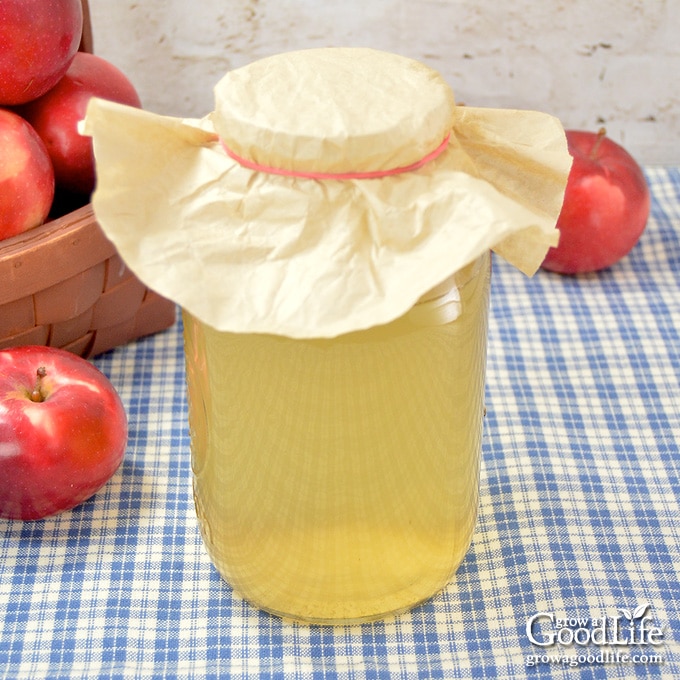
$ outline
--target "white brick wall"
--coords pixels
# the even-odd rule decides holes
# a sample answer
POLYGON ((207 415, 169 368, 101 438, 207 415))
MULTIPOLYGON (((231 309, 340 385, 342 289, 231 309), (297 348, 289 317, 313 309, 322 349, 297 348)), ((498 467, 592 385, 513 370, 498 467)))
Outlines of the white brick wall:
POLYGON ((212 109, 212 87, 225 71, 279 51, 321 46, 369 46, 415 57, 438 69, 452 85, 458 100, 470 105, 540 109, 557 115, 566 127, 596 130, 604 124, 613 140, 622 144, 643 164, 680 164, 680 0, 409 0, 90 0, 94 27, 95 51, 124 70, 139 90, 145 107, 160 113, 200 117, 212 109))

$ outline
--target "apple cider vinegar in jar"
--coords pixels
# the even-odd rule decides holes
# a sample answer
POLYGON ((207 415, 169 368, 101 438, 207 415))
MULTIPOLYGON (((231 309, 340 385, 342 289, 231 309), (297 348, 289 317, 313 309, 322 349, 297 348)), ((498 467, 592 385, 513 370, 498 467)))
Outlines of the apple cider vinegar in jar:
POLYGON ((472 540, 478 501, 491 251, 531 276, 557 238, 555 230, 571 162, 562 125, 546 114, 456 106, 451 88, 434 69, 406 57, 364 48, 305 49, 269 57, 227 73, 215 86, 215 110, 202 120, 177 119, 97 99, 91 100, 82 130, 93 137, 98 181, 92 200, 98 221, 130 269, 151 289, 182 306, 194 495, 198 523, 209 557, 234 593, 266 611, 307 622, 340 623, 371 620, 404 611, 442 590, 453 576, 472 540))
POLYGON ((273 336, 220 333, 184 313, 196 509, 204 541, 215 565, 235 590, 252 603, 275 613, 315 622, 369 620, 409 608, 445 586, 467 551, 475 524, 482 422, 490 257, 486 254, 454 276, 441 297, 423 301, 402 317, 385 325, 324 340, 298 340, 273 336))

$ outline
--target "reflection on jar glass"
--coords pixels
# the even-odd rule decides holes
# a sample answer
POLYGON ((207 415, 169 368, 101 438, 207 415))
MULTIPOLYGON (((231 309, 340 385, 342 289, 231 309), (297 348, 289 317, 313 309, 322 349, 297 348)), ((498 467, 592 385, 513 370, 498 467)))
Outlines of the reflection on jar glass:
POLYGON ((375 619, 406 610, 436 593, 448 583, 469 547, 476 521, 486 353, 490 255, 485 254, 426 296, 404 316, 388 324, 327 339, 300 340, 270 335, 220 333, 184 312, 184 322, 195 503, 204 542, 215 566, 237 594, 268 612, 303 621, 337 623, 375 619))

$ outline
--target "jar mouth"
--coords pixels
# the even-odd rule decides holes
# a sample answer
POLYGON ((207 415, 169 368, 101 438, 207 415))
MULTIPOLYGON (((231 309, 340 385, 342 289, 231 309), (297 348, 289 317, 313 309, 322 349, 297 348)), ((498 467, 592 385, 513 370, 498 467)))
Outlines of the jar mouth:
POLYGON ((452 128, 456 101, 450 87, 438 72, 412 59, 367 48, 337 47, 294 51, 260 60, 226 74, 215 86, 215 109, 210 117, 216 131, 226 147, 238 158, 260 167, 274 168, 287 174, 325 173, 330 174, 382 173, 412 166, 439 147, 452 128))
POLYGON ((336 172, 310 171, 292 170, 260 164, 240 156, 227 145, 222 138, 219 138, 220 145, 226 154, 244 168, 267 174, 277 175, 303 179, 330 180, 352 180, 379 179, 414 171, 435 160, 446 150, 449 144, 451 133, 448 133, 437 147, 410 165, 379 170, 336 172))

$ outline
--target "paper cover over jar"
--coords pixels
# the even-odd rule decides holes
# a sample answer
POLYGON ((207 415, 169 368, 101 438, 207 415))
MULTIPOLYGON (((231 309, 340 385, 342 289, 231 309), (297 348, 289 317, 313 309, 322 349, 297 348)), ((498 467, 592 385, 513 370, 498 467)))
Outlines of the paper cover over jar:
POLYGON ((329 337, 386 323, 406 313, 422 295, 491 248, 528 275, 533 274, 557 238, 555 227, 571 162, 561 124, 546 113, 455 106, 452 90, 435 70, 408 58, 365 48, 327 48, 292 52, 264 59, 228 73, 215 87, 215 111, 202 120, 176 119, 96 99, 91 100, 83 130, 94 138, 98 183, 92 199, 97 219, 128 265, 146 284, 218 330, 303 337, 329 337))

